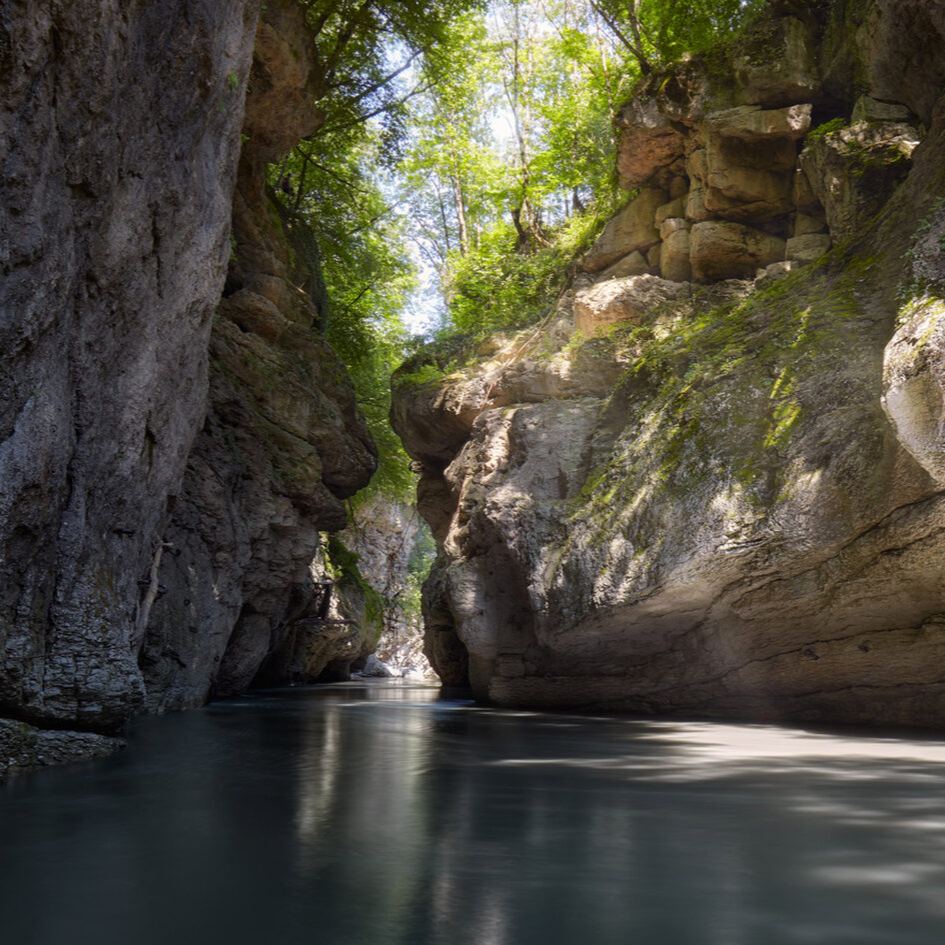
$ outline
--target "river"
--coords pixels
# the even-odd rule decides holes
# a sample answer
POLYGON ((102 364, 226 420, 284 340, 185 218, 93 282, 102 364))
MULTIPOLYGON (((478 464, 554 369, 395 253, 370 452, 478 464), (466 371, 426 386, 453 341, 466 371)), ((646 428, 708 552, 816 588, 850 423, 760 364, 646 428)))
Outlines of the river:
POLYGON ((437 688, 379 682, 267 692, 133 725, 128 750, 110 758, 18 777, 0 789, 0 938, 12 945, 288 945, 871 945, 941 945, 945 940, 945 740, 821 733, 796 729, 506 711, 441 699, 437 688))

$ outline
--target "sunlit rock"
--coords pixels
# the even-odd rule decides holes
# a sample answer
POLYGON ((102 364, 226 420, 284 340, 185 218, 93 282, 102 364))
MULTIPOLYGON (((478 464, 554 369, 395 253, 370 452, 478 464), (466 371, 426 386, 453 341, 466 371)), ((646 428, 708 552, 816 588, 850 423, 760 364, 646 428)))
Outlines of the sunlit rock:
MULTIPOLYGON (((681 285, 679 280, 674 281, 650 275, 642 275, 598 283, 576 294, 574 302, 575 329, 586 336, 592 336, 602 329, 623 321, 638 321, 659 305, 685 297, 689 292, 689 285, 681 285)), ((678 231, 685 234, 687 230, 678 231)))
POLYGON ((758 269, 783 259, 785 252, 785 243, 782 239, 744 225, 732 222, 708 221, 694 224, 690 233, 690 256, 693 278, 700 282, 711 282, 723 279, 749 277, 758 269))
POLYGON ((831 234, 836 241, 855 234, 876 212, 908 174, 913 153, 919 142, 918 132, 909 125, 861 122, 817 137, 809 141, 800 157, 801 164, 819 201, 824 207, 831 234))
POLYGON ((635 251, 646 251, 660 240, 659 232, 655 224, 656 210, 667 200, 667 192, 656 188, 644 188, 629 204, 612 219, 581 261, 584 269, 590 272, 597 272, 635 251))

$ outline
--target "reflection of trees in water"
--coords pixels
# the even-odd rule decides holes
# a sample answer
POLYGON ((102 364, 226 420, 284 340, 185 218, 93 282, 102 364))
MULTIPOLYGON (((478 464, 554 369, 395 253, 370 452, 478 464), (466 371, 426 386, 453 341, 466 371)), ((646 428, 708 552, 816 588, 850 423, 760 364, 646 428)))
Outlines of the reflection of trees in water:
POLYGON ((130 751, 87 766, 51 770, 0 790, 0 905, 6 942, 96 941, 102 945, 165 945, 187 927, 194 940, 337 945, 765 945, 936 945, 945 940, 945 746, 941 741, 837 736, 755 726, 706 725, 507 712, 433 701, 437 692, 392 685, 311 689, 138 722, 130 751), (55 891, 55 909, 36 905, 55 891))
POLYGON ((344 848, 326 852, 327 860, 344 859, 349 880, 364 887, 374 918, 385 915, 383 942, 503 945, 536 942, 625 942, 630 935, 662 944, 716 943, 820 941, 831 944, 866 940, 909 943, 945 918, 940 892, 945 863, 945 802, 939 790, 945 770, 945 749, 940 744, 836 737, 758 727, 636 722, 503 712, 436 704, 420 706, 343 707, 344 756, 333 792, 338 806, 329 831, 344 848))

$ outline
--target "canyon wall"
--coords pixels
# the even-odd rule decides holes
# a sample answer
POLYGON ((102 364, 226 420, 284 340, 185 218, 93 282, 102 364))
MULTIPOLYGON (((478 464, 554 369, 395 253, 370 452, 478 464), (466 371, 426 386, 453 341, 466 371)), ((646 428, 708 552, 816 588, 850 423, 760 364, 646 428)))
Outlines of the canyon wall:
POLYGON ((343 367, 317 332, 318 311, 298 286, 280 219, 265 193, 264 170, 321 121, 311 102, 312 64, 300 7, 288 0, 267 3, 260 23, 258 0, 175 0, 81 3, 5 3, 0 18, 0 460, 0 715, 42 726, 112 732, 136 712, 193 705, 241 689, 289 637, 291 620, 304 616, 313 599, 318 530, 344 527, 343 500, 369 479, 376 457, 343 367), (221 303, 229 261, 232 280, 221 303))
POLYGON ((424 353, 395 375, 393 419, 409 453, 424 467, 418 502, 439 543, 439 559, 426 587, 427 653, 446 682, 469 681, 478 697, 503 704, 587 707, 711 716, 940 725, 945 721, 945 633, 942 344, 945 226, 945 15, 926 3, 871 0, 865 3, 794 4, 795 15, 771 15, 735 43, 651 76, 619 113, 618 173, 633 197, 601 233, 543 331, 488 342, 465 368, 435 380, 436 352, 424 353))

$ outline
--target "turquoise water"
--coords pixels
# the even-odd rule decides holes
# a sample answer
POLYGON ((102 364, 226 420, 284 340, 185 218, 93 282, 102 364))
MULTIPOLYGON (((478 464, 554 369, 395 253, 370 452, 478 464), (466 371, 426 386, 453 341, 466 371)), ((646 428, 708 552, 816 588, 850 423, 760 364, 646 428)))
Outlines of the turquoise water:
POLYGON ((493 710, 441 699, 437 689, 391 682, 320 687, 257 695, 134 725, 128 751, 105 760, 38 772, 0 788, 0 936, 17 945, 193 943, 363 945, 769 945, 942 945, 945 941, 945 740, 813 733, 773 727, 649 721, 493 710))

